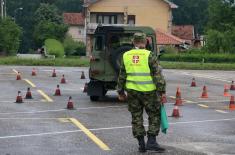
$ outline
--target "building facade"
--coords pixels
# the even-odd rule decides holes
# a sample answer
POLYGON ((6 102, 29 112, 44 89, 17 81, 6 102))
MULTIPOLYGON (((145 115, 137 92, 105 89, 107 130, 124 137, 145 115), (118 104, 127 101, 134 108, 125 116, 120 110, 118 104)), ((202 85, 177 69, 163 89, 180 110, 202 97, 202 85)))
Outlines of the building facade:
POLYGON ((91 51, 91 46, 94 32, 96 28, 99 23, 105 25, 126 25, 145 26, 149 26, 154 29, 158 28, 166 32, 171 33, 172 23, 172 9, 177 8, 176 5, 166 0, 109 0, 84 0, 84 10, 85 26, 85 30, 87 34, 87 38, 86 42, 88 55, 91 51))

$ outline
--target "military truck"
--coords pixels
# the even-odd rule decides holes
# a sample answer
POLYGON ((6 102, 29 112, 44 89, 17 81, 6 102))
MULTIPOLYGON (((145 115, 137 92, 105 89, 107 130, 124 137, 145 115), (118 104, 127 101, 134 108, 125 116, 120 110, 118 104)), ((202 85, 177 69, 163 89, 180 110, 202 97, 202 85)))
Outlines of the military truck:
POLYGON ((152 28, 148 27, 144 27, 122 26, 98 26, 95 31, 94 36, 90 61, 89 75, 90 81, 88 85, 87 93, 91 101, 97 101, 101 97, 106 95, 107 91, 116 89, 119 72, 120 66, 120 61, 121 63, 123 53, 130 50, 134 48, 132 42, 134 33, 139 32, 145 33, 147 36, 147 41, 146 48, 151 51, 157 54, 156 43, 156 39, 155 32, 152 28))

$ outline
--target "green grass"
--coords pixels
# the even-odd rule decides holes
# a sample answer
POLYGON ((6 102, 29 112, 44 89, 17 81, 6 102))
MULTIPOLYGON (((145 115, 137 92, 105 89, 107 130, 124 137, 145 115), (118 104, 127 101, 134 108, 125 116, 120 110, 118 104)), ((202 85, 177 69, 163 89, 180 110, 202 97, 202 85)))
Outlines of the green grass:
MULTIPOLYGON (((82 58, 78 57, 66 58, 46 59, 25 59, 13 57, 0 57, 0 65, 12 65, 31 66, 57 66, 76 67, 88 67, 89 65, 89 59, 85 57, 82 58)), ((161 66, 165 69, 184 69, 203 70, 235 70, 235 63, 206 63, 188 62, 183 62, 165 61, 161 61, 161 66)))
POLYGON ((173 62, 165 61, 161 61, 160 63, 163 68, 166 69, 184 69, 201 70, 235 70, 235 63, 203 63, 187 62, 173 62))
POLYGON ((47 59, 25 59, 13 57, 0 57, 0 65, 13 65, 30 66, 63 66, 72 67, 89 66, 89 59, 85 58, 65 58, 47 59))

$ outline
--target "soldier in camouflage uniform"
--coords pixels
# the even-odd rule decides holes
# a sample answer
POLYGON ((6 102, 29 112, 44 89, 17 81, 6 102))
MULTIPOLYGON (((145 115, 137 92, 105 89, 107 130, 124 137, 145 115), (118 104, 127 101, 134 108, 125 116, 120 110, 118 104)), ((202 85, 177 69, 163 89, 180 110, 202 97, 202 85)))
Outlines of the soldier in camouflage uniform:
MULTIPOLYGON (((128 109, 131 113, 132 117, 132 126, 133 136, 138 139, 139 145, 139 152, 146 152, 146 149, 164 153, 165 149, 160 147, 156 140, 156 136, 158 136, 160 129, 160 112, 161 96, 165 94, 165 81, 163 76, 161 73, 161 68, 158 63, 157 57, 151 52, 148 58, 148 65, 150 70, 150 74, 153 83, 156 87, 156 89, 152 91, 138 91, 131 89, 126 88, 127 78, 126 66, 122 60, 120 71, 118 82, 118 86, 119 100, 123 100, 125 97, 124 89, 127 93, 128 109), (147 134, 143 125, 143 108, 148 115, 149 127, 147 133, 148 139, 146 147, 145 146, 144 136, 147 134)), ((142 33, 135 33, 133 42, 135 46, 135 49, 145 49, 146 39, 146 35, 142 33)))

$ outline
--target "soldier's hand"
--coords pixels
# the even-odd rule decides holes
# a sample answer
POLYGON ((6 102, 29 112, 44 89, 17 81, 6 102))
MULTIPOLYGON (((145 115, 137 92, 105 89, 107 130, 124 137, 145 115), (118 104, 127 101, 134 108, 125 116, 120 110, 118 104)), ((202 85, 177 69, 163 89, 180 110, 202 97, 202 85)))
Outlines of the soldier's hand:
POLYGON ((118 95, 118 99, 121 101, 125 101, 127 98, 128 97, 124 94, 126 93, 122 94, 120 94, 118 95))
POLYGON ((164 93, 162 94, 161 95, 161 103, 163 104, 167 102, 166 94, 164 93))

